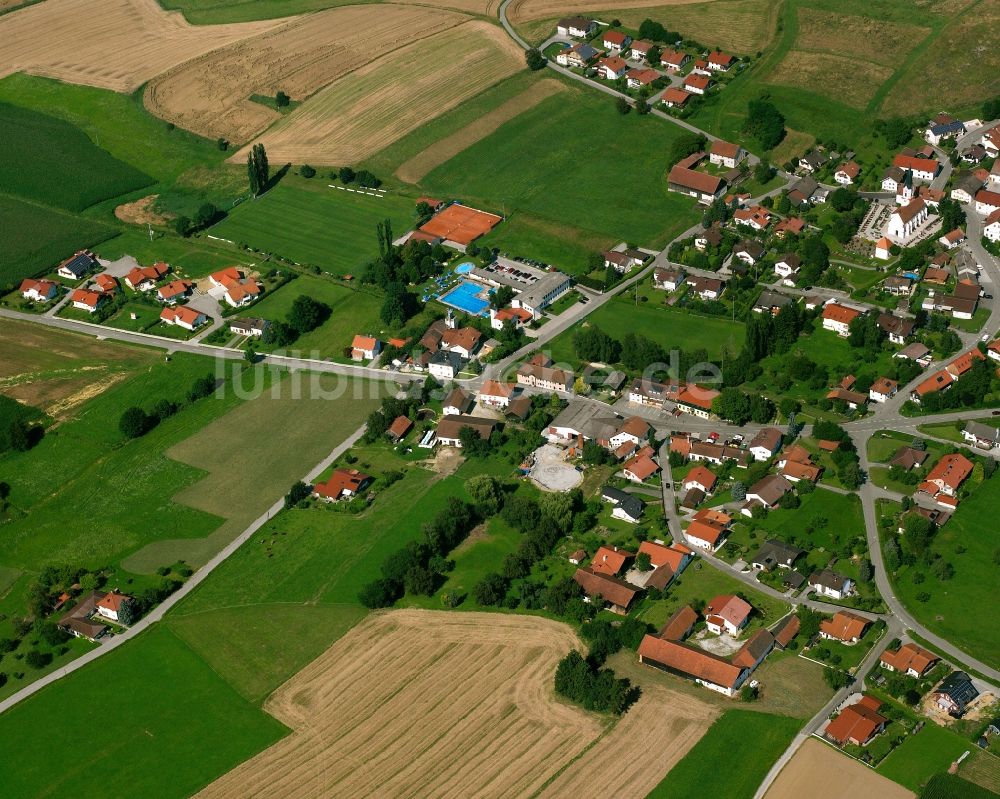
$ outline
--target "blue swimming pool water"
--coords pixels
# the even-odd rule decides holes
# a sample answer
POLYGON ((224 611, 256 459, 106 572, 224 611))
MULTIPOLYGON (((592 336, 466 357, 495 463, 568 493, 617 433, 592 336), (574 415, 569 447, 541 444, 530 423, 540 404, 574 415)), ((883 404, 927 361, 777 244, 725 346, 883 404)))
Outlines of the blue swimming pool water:
POLYGON ((465 262, 458 265, 454 270, 456 274, 462 275, 470 273, 474 268, 475 265, 471 262, 465 262))
POLYGON ((484 286, 471 281, 464 281, 438 298, 442 303, 450 305, 473 315, 485 315, 486 310, 489 306, 489 301, 478 296, 484 292, 484 286))

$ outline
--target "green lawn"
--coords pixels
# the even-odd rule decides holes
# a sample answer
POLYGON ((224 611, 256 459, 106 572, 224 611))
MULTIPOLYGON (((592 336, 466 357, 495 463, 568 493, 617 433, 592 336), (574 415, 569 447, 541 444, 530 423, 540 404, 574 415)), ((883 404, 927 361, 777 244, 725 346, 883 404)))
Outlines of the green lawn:
POLYGON ((919 621, 928 628, 978 658, 990 663, 1000 662, 1000 629, 995 625, 983 625, 967 610, 996 588, 997 581, 997 566, 995 562, 997 547, 994 524, 994 517, 1000 498, 1000 479, 994 477, 973 490, 972 496, 962 500, 954 516, 934 537, 931 549, 953 565, 956 575, 944 584, 922 567, 901 567, 894 580, 896 594, 919 621), (913 571, 922 571, 927 575, 924 582, 915 585, 912 579, 913 571), (916 597, 924 591, 930 597, 921 603, 916 597), (960 555, 957 548, 964 548, 960 555))
POLYGON ((376 197, 329 188, 326 180, 318 176, 309 181, 288 175, 279 185, 256 200, 249 200, 236 207, 227 218, 209 230, 211 235, 281 256, 302 264, 314 265, 336 274, 355 272, 377 253, 376 224, 387 218, 391 220, 394 236, 403 235, 414 223, 414 200, 392 192, 376 197))
POLYGON ((217 24, 268 19, 297 15, 348 4, 353 5, 357 4, 357 0, 162 0, 160 5, 169 10, 180 10, 187 20, 197 25, 217 24))
POLYGON ((966 750, 975 748, 974 744, 931 722, 927 722, 920 732, 910 736, 887 756, 879 765, 876 770, 888 778, 916 792, 936 773, 946 772, 950 764, 966 750))
POLYGON ((152 183, 152 178, 97 147, 81 129, 61 119, 0 101, 0 140, 4 141, 6 150, 4 159, 0 160, 0 183, 6 192, 31 200, 71 211, 80 211, 104 199, 124 194, 152 183))
MULTIPOLYGON (((132 331, 143 332, 158 324, 162 308, 144 303, 132 301, 127 303, 117 312, 106 320, 104 324, 115 328, 132 331), (135 319, 130 318, 135 313, 135 319)), ((152 332, 161 335, 165 335, 164 330, 158 329, 152 332)))
MULTIPOLYGON (((665 180, 671 143, 680 133, 680 129, 656 117, 618 114, 611 99, 574 87, 517 116, 425 176, 418 185, 432 195, 459 196, 471 204, 522 218, 522 235, 505 241, 506 248, 517 249, 547 237, 553 240, 542 250, 520 253, 553 262, 557 267, 578 273, 586 268, 581 249, 571 254, 560 239, 577 239, 593 247, 599 242, 628 240, 641 246, 662 246, 698 219, 698 213, 691 199, 668 193, 665 180), (623 208, 603 207, 595 198, 608 196, 609 186, 623 187, 633 199, 623 208), (560 252, 570 260, 556 260, 560 252)), ((501 224, 493 236, 505 237, 501 224)))
POLYGON ((283 725, 238 694, 163 624, 118 650, 0 715, 0 748, 19 755, 6 761, 4 769, 4 795, 11 799, 44 795, 188 797, 219 775, 281 738, 287 731, 283 725), (97 725, 101 745, 89 745, 75 757, 53 758, 53 751, 74 752, 85 741, 93 741, 97 725))
POLYGON ((80 217, 0 194, 0 217, 3 221, 3 231, 0 238, 0 295, 19 284, 23 278, 41 275, 50 270, 59 262, 82 248, 94 245, 115 235, 115 228, 97 221, 80 217))
POLYGON ((792 740, 801 726, 801 721, 793 718, 741 710, 729 710, 721 715, 688 753, 649 795, 648 799, 686 799, 693 796, 715 796, 727 799, 750 799, 771 766, 792 740), (734 751, 739 753, 738 760, 727 767, 720 765, 732 761, 734 751))
POLYGON ((182 238, 155 232, 152 241, 145 230, 128 229, 119 235, 103 243, 94 249, 98 256, 112 260, 128 255, 135 257, 142 265, 162 261, 170 264, 176 274, 195 279, 203 277, 210 273, 231 265, 248 266, 252 263, 264 268, 269 265, 261 263, 259 259, 223 243, 216 243, 204 237, 182 238))

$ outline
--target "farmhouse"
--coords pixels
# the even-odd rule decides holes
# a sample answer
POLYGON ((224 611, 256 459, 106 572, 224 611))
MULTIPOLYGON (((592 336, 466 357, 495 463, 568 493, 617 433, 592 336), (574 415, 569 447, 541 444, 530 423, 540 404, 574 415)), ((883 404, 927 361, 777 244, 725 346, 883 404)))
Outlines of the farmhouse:
POLYGON ((891 672, 901 672, 918 679, 924 676, 929 669, 939 661, 939 657, 933 653, 913 643, 905 643, 895 651, 889 650, 884 651, 880 657, 880 662, 883 668, 891 672))
POLYGON ((557 32, 563 36, 571 36, 581 38, 587 37, 594 33, 598 26, 597 21, 577 16, 560 19, 557 25, 557 32))
MULTIPOLYGON (((939 146, 944 139, 951 138, 958 138, 966 133, 965 125, 960 121, 949 117, 941 121, 932 121, 925 131, 924 137, 927 142, 935 146, 939 146)), ((948 115, 941 115, 944 117, 948 115)))
POLYGON ((868 394, 870 400, 880 403, 885 403, 897 393, 898 389, 898 382, 886 377, 880 377, 870 386, 868 394))
POLYGON ((96 611, 96 605, 102 595, 92 590, 89 594, 80 597, 76 605, 58 620, 58 626, 66 632, 73 636, 95 642, 109 631, 108 627, 101 623, 90 620, 96 611))
POLYGON ((175 308, 169 307, 162 310, 160 316, 160 321, 169 325, 175 325, 191 331, 204 324, 208 321, 208 317, 204 314, 189 307, 179 307, 175 308))
POLYGON ((438 424, 436 433, 438 443, 447 446, 462 447, 460 435, 463 428, 470 428, 477 433, 483 439, 488 439, 499 422, 493 419, 473 416, 453 416, 445 415, 438 424))
POLYGON ((681 193, 697 198, 699 203, 709 204, 722 194, 726 185, 724 179, 696 171, 693 167, 704 157, 704 153, 696 153, 680 161, 672 167, 668 175, 668 190, 681 193))
POLYGON ((129 271, 124 278, 124 282, 132 289, 136 291, 145 292, 154 289, 157 282, 168 272, 170 267, 164 263, 160 262, 148 267, 136 267, 129 271))
POLYGON ((824 329, 832 331, 843 337, 847 337, 850 332, 849 326, 852 321, 861 315, 861 311, 833 302, 825 304, 822 314, 822 325, 824 329))
POLYGON ((351 357, 353 361, 373 360, 381 350, 381 342, 375 337, 360 335, 355 335, 352 341, 351 350, 351 357))
POLYGON ((740 145, 727 142, 720 140, 713 141, 709 150, 709 159, 712 164, 724 166, 730 168, 734 168, 746 157, 747 153, 740 145))
POLYGON ((660 630, 657 637, 663 640, 674 641, 681 641, 688 635, 698 619, 698 614, 688 605, 684 605, 670 617, 660 630))
POLYGON ((573 576, 574 581, 581 587, 587 601, 593 601, 599 598, 610 611, 623 615, 627 614, 632 603, 642 591, 615 577, 594 572, 592 568, 584 567, 576 570, 573 576))
POLYGON ((896 452, 893 457, 889 462, 889 466, 898 466, 903 469, 908 471, 923 464, 925 460, 929 457, 929 453, 925 450, 917 450, 910 446, 902 445, 896 452))
POLYGON ((892 166, 907 172, 911 173, 914 180, 921 180, 929 182, 935 178, 939 172, 941 167, 937 160, 932 158, 923 158, 901 153, 894 158, 892 166))
POLYGON ((730 516, 720 511, 709 509, 703 509, 695 514, 689 526, 685 532, 686 539, 695 547, 714 553, 723 544, 726 537, 732 520, 730 516))
POLYGON ((95 608, 98 614, 102 617, 111 621, 122 623, 122 617, 128 618, 128 609, 126 606, 134 602, 133 597, 120 593, 116 590, 107 594, 97 601, 95 608))
POLYGON ((706 625, 710 631, 720 635, 725 633, 735 637, 746 627, 753 612, 753 607, 743 599, 733 594, 718 595, 710 600, 705 608, 706 625))
POLYGON ((313 486, 312 496, 330 502, 336 501, 342 498, 350 499, 356 496, 371 484, 374 478, 355 469, 335 469, 325 483, 318 483, 313 486))
POLYGON ((231 321, 229 325, 230 332, 237 335, 244 336, 262 337, 266 331, 270 326, 270 321, 257 318, 239 318, 231 321))
POLYGON ((814 572, 808 579, 809 586, 819 595, 841 600, 854 592, 854 584, 852 580, 827 568, 814 572))
POLYGON ((861 638, 871 622, 865 618, 849 611, 839 611, 830 619, 824 619, 820 624, 820 636, 825 639, 837 640, 847 644, 854 644, 861 638))
POLYGON ((669 673, 692 680, 698 684, 730 697, 734 697, 749 674, 749 669, 734 664, 719 656, 715 655, 693 646, 647 634, 638 648, 639 662, 669 673))
POLYGON ((91 290, 79 288, 73 291, 70 298, 74 308, 91 313, 96 312, 101 302, 105 299, 105 295, 91 290))
POLYGON ((82 250, 62 262, 58 267, 56 271, 57 275, 69 280, 79 280, 100 265, 92 253, 82 250))
POLYGON ((955 671, 948 675, 934 691, 933 698, 938 708, 956 718, 960 718, 965 712, 968 706, 979 694, 967 672, 955 671))
POLYGON ((857 746, 863 746, 884 729, 889 719, 877 713, 882 704, 880 700, 866 695, 856 703, 843 709, 837 717, 827 724, 824 734, 827 738, 841 746, 848 743, 857 746))
POLYGON ((52 281, 43 279, 39 280, 28 278, 23 280, 20 285, 19 290, 23 298, 37 302, 47 302, 55 298, 58 294, 58 286, 52 281))
POLYGON ((510 404, 513 388, 510 384, 496 381, 491 379, 484 382, 480 390, 479 397, 480 404, 488 407, 501 409, 506 407, 510 404))
POLYGON ((967 172, 956 177, 953 187, 950 193, 950 198, 964 204, 968 204, 973 202, 976 194, 983 188, 984 182, 971 172, 967 172))
POLYGON ((550 391, 571 391, 574 379, 573 372, 551 367, 552 361, 545 355, 539 354, 520 366, 517 372, 517 382, 521 385, 525 385, 550 391))

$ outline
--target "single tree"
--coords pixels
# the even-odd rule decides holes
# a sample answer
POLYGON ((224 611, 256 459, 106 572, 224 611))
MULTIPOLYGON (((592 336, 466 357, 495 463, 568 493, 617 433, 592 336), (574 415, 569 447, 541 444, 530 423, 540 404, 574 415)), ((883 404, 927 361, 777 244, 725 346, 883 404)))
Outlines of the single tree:
POLYGON ((619 114, 623 115, 627 115, 631 109, 630 103, 623 97, 618 97, 615 102, 615 107, 619 114))
POLYGON ((542 69, 546 66, 547 60, 538 48, 531 48, 526 51, 525 56, 527 65, 530 70, 535 71, 542 69))
POLYGON ((275 96, 275 105, 280 108, 289 106, 290 98, 284 91, 278 90, 275 96))

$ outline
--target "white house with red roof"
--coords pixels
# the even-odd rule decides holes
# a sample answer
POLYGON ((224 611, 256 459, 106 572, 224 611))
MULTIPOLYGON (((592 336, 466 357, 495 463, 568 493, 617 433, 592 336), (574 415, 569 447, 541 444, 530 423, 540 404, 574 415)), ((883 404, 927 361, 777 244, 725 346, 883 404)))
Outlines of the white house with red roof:
POLYGON ((371 360, 375 358, 381 350, 381 344, 380 340, 374 337, 361 335, 354 335, 352 342, 352 349, 351 354, 352 360, 357 361, 371 360))
POLYGON ((975 209, 977 213, 986 216, 990 216, 1000 209, 1000 193, 984 189, 977 192, 975 199, 975 209))
POLYGON ((95 313, 105 296, 101 293, 86 289, 81 288, 73 291, 71 295, 71 301, 74 308, 91 313, 95 313))
POLYGON ((623 473, 626 478, 634 482, 643 482, 659 472, 660 468, 653 458, 655 452, 651 446, 645 446, 638 451, 634 457, 624 464, 623 469, 623 473))
POLYGON ((208 317, 203 313, 187 306, 169 307, 163 309, 160 316, 160 320, 166 324, 175 325, 187 330, 192 331, 204 324, 208 321, 208 317))
POLYGON ((874 258, 881 260, 889 260, 891 257, 891 251, 892 243, 887 237, 882 237, 876 244, 874 254, 874 258))
POLYGON ((669 71, 677 71, 683 68, 691 60, 691 56, 684 52, 671 49, 666 49, 661 54, 660 61, 661 67, 669 71))
POLYGON ((833 302, 825 304, 822 314, 822 325, 824 329, 837 333, 840 337, 847 337, 849 333, 849 326, 852 321, 861 315, 861 311, 833 302))
POLYGON ((47 302, 55 298, 58 294, 58 285, 52 281, 43 279, 39 280, 29 278, 23 280, 19 288, 20 293, 24 299, 31 300, 37 302, 47 302))
POLYGON ((638 89, 644 86, 649 86, 661 76, 655 69, 646 69, 629 69, 626 74, 626 80, 628 88, 638 89))
POLYGON ((956 495, 961 485, 972 473, 973 465, 971 461, 959 452, 942 456, 928 474, 925 481, 920 485, 919 490, 934 496, 940 492, 952 498, 956 495))
POLYGON ((485 381, 480 389, 479 396, 479 403, 492 408, 505 408, 509 406, 514 389, 513 385, 506 383, 490 379, 485 381))
POLYGON ((187 296, 191 291, 193 287, 192 283, 188 281, 178 279, 158 288, 157 293, 158 300, 166 304, 172 305, 187 296))
POLYGON ((712 164, 722 166, 729 168, 734 168, 745 158, 747 153, 740 145, 720 140, 713 141, 709 150, 709 159, 712 164))
POLYGON ((687 490, 694 488, 701 490, 706 495, 711 494, 717 482, 717 476, 704 466, 697 465, 683 478, 683 487, 687 490))
POLYGON ((843 185, 852 185, 860 173, 860 167, 855 161, 849 161, 840 165, 834 174, 834 178, 837 183, 843 185))
POLYGON ((135 267, 126 274, 124 278, 125 283, 133 290, 143 292, 149 291, 156 287, 156 282, 165 276, 171 267, 165 263, 159 262, 147 267, 135 267))
POLYGON ((705 75, 692 73, 686 76, 682 84, 683 89, 687 92, 700 95, 704 95, 708 90, 712 84, 711 78, 705 75))
POLYGON ((121 617, 127 615, 123 611, 123 606, 134 601, 131 596, 119 593, 117 590, 108 593, 98 601, 95 606, 98 614, 102 617, 115 622, 121 622, 121 617))
POLYGON ((718 51, 709 54, 707 58, 707 65, 709 70, 725 72, 729 70, 735 60, 733 56, 718 51))
POLYGON ((989 240, 993 242, 1000 241, 1000 208, 987 216, 984 224, 983 235, 989 240))
POLYGON ((618 56, 610 56, 600 60, 597 64, 597 71, 600 76, 607 80, 616 80, 624 76, 627 72, 629 68, 628 64, 625 60, 618 56))
POLYGON ((608 50, 614 52, 620 52, 629 46, 632 40, 630 36, 619 31, 613 30, 608 30, 603 34, 602 39, 603 46, 608 50))
POLYGON ((746 627, 754 608, 747 602, 734 594, 716 596, 708 602, 705 608, 706 625, 709 630, 720 635, 724 633, 736 637, 746 627))
POLYGON ((531 313, 521 308, 504 308, 499 310, 491 308, 490 313, 491 327, 496 330, 502 330, 505 323, 511 322, 517 330, 534 321, 531 313))
POLYGON ((736 210, 733 217, 736 224, 748 226, 757 231, 765 230, 771 223, 772 218, 769 212, 763 206, 753 206, 749 208, 744 208, 736 210))
POLYGON ((893 166, 903 170, 904 172, 909 171, 914 180, 932 181, 940 171, 941 167, 938 161, 932 158, 923 158, 905 154, 899 154, 894 158, 893 166))

